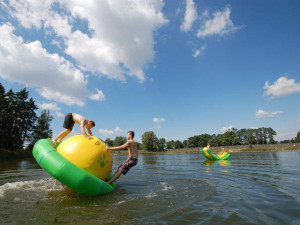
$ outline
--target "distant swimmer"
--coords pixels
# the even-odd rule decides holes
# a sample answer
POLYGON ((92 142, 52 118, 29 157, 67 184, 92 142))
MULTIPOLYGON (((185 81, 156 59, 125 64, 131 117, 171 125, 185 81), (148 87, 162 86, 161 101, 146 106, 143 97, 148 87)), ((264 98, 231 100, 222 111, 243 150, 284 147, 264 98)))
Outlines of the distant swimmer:
MULTIPOLYGON (((221 145, 221 150, 218 154, 219 156, 226 152, 227 153, 232 152, 227 150, 222 146, 221 145)), ((209 149, 210 149, 210 145, 208 142, 207 147, 209 149)))
POLYGON ((72 130, 75 123, 79 124, 81 129, 81 133, 88 139, 91 139, 92 134, 91 129, 92 128, 95 126, 95 123, 96 122, 87 120, 86 118, 81 115, 74 113, 68 113, 65 118, 63 126, 66 130, 62 131, 53 141, 54 144, 58 143, 56 142, 61 142, 63 138, 67 136, 72 130), (89 135, 86 134, 85 129, 86 128, 89 134, 89 135))
POLYGON ((114 147, 112 147, 106 146, 106 150, 125 150, 127 147, 128 151, 128 159, 121 164, 118 169, 113 176, 107 183, 111 183, 118 179, 121 175, 121 174, 125 175, 130 169, 131 168, 137 165, 138 161, 138 149, 137 145, 134 141, 134 131, 128 131, 127 136, 128 141, 124 144, 120 146, 114 147))

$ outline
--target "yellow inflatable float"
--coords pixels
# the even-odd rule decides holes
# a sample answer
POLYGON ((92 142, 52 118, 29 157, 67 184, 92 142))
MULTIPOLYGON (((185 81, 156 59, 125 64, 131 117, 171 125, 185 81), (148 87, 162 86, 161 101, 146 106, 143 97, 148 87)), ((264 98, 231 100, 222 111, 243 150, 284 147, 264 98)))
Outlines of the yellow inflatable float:
POLYGON ((112 170, 113 159, 112 158, 111 151, 106 151, 106 145, 100 140, 96 137, 93 136, 90 140, 82 135, 76 135, 67 139, 60 144, 57 148, 57 152, 66 159, 70 162, 81 168, 87 172, 94 175, 102 180, 106 180, 111 172, 112 170))

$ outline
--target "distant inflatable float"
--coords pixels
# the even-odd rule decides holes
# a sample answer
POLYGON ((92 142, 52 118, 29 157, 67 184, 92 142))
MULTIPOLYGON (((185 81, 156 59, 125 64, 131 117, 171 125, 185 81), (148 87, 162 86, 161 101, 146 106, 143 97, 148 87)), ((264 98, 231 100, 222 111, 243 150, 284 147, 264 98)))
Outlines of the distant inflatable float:
POLYGON ((54 145, 51 139, 40 139, 35 145, 33 149, 33 155, 38 163, 47 173, 74 191, 84 195, 90 196, 109 193, 115 189, 115 184, 109 184, 105 182, 111 173, 113 160, 112 159, 111 151, 106 151, 106 146, 103 141, 94 136, 89 140, 82 135, 76 135, 67 139, 57 146, 54 145))
POLYGON ((222 155, 216 154, 211 153, 210 149, 205 147, 206 148, 201 149, 201 152, 203 156, 207 159, 212 160, 227 160, 230 156, 232 154, 225 152, 221 154, 222 155))

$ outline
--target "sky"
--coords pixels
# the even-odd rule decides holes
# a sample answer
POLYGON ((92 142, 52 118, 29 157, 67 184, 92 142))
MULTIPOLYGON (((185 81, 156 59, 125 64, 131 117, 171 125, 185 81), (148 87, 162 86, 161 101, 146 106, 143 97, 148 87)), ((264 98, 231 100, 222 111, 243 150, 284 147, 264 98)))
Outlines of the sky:
MULTIPOLYGON (((128 130, 134 130, 138 142, 145 131, 154 131, 158 137, 170 140, 183 140, 191 136, 206 133, 211 134, 224 132, 233 127, 237 129, 264 127, 272 127, 277 133, 275 140, 282 140, 295 137, 300 128, 300 2, 296 0, 254 0, 250 1, 230 0, 93 0, 86 1, 64 0, 0 0, 0 81, 7 91, 12 88, 16 92, 26 87, 38 106, 37 114, 40 115, 42 109, 49 109, 54 118, 51 124, 54 137, 61 132, 65 115, 70 112, 78 113, 90 120, 94 120, 97 126, 91 130, 96 137, 113 139, 117 136, 125 136, 128 130)), ((79 126, 75 126, 72 135, 80 132, 79 126)))

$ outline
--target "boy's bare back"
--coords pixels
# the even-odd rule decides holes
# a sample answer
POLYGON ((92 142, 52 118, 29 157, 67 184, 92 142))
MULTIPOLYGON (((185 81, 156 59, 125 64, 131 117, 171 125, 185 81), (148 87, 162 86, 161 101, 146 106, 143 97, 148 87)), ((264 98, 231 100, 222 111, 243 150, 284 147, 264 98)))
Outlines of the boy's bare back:
POLYGON ((78 123, 76 124, 80 124, 88 119, 86 119, 86 118, 81 115, 74 113, 72 113, 73 118, 74 122, 78 123))

